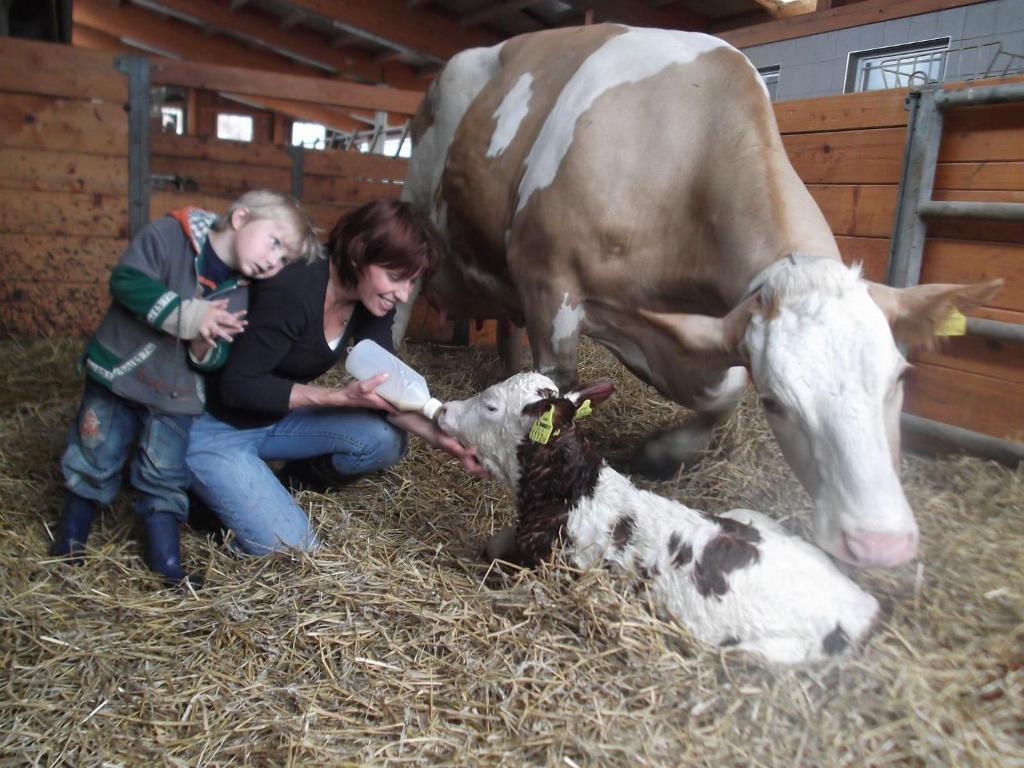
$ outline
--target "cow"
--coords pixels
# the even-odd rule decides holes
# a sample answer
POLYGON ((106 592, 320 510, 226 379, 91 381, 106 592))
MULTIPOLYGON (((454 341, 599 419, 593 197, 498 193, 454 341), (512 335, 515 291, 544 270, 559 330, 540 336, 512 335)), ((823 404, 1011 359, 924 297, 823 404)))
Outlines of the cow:
POLYGON ((955 308, 965 310, 994 296, 1000 281, 974 285, 924 285, 900 290, 864 280, 858 266, 845 266, 825 218, 787 159, 763 82, 744 55, 718 38, 702 34, 605 24, 528 33, 490 48, 466 50, 452 58, 432 84, 413 122, 414 149, 402 197, 431 217, 450 249, 427 288, 431 301, 454 316, 500 319, 499 342, 505 356, 517 345, 505 324, 526 325, 535 367, 564 387, 575 381, 578 343, 583 333, 609 348, 628 369, 668 398, 697 412, 692 422, 649 439, 635 455, 634 470, 651 475, 670 475, 705 449, 713 429, 735 409, 751 378, 782 452, 813 501, 812 536, 825 551, 859 567, 900 565, 917 555, 918 528, 899 481, 899 420, 907 361, 898 344, 932 344, 934 328, 955 308))
POLYGON ((519 373, 471 398, 444 404, 438 423, 448 433, 476 447, 482 466, 516 494, 519 520, 513 535, 499 534, 488 543, 487 555, 531 567, 548 559, 559 544, 567 548, 567 561, 580 570, 606 566, 631 576, 660 613, 682 624, 700 641, 715 646, 734 646, 775 663, 796 663, 821 660, 861 645, 878 619, 879 602, 844 576, 821 550, 785 532, 781 526, 753 510, 739 509, 714 516, 640 489, 602 460, 576 426, 576 419, 589 413, 612 393, 611 382, 597 382, 560 394, 554 381, 540 373, 519 373))

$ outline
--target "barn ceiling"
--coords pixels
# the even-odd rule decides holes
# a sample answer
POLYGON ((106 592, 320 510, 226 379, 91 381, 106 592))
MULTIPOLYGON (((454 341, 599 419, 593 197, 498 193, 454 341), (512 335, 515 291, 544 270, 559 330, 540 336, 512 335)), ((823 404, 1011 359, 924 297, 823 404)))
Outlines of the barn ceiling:
POLYGON ((492 44, 524 32, 599 21, 618 21, 630 24, 712 32, 752 24, 829 5, 818 0, 73 0, 72 38, 75 45, 121 51, 132 50, 181 59, 300 74, 328 76, 422 91, 443 62, 463 48, 492 44))

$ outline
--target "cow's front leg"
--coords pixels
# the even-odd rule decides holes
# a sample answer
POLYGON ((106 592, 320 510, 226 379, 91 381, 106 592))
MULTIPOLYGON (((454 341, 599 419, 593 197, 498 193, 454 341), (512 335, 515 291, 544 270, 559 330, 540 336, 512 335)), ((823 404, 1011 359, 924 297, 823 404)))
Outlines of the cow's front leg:
POLYGON ((749 380, 746 370, 741 367, 733 367, 717 373, 701 375, 698 380, 702 386, 694 391, 692 402, 687 403, 697 412, 694 417, 681 426, 655 433, 642 444, 633 456, 631 471, 650 478, 661 479, 673 476, 683 465, 692 466, 707 448, 713 435, 714 429, 731 415, 742 398, 749 380))
POLYGON ((503 377, 507 378, 521 371, 523 366, 523 353, 524 329, 507 319, 498 319, 497 324, 497 346, 502 365, 503 377))
POLYGON ((578 347, 584 316, 583 306, 572 291, 554 286, 541 286, 535 283, 526 283, 521 290, 527 330, 536 370, 550 377, 564 390, 576 383, 578 347))

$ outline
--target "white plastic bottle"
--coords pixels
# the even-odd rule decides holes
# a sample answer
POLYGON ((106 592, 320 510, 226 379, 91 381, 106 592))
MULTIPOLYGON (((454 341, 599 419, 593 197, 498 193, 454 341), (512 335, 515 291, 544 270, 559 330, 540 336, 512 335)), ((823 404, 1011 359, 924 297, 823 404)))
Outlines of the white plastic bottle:
POLYGON ((436 417, 442 406, 442 402, 431 396, 425 379, 401 360, 370 339, 364 339, 355 345, 348 354, 345 363, 345 368, 351 375, 360 380, 366 380, 382 372, 388 373, 389 377, 375 389, 377 393, 401 411, 419 412, 431 419, 436 417))

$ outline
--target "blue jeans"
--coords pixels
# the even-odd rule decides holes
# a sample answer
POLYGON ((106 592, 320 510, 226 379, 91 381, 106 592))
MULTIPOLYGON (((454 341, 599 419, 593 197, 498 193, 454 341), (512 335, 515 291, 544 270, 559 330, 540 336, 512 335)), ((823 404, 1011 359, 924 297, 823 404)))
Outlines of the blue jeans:
POLYGON ((363 409, 310 407, 293 410, 277 422, 265 427, 240 429, 220 421, 208 413, 195 420, 186 460, 192 475, 192 489, 236 536, 237 547, 248 554, 264 554, 289 548, 315 551, 319 543, 306 515, 265 462, 276 460, 297 460, 329 455, 334 469, 341 475, 357 475, 385 468, 399 462, 408 443, 405 432, 391 425, 381 413, 363 409))
POLYGON ((121 487, 123 466, 130 459, 129 483, 141 493, 134 506, 135 512, 143 516, 157 511, 171 513, 181 522, 185 521, 188 509, 187 490, 190 480, 185 461, 190 427, 195 417, 151 411, 147 406, 123 398, 88 378, 76 421, 68 430, 67 447, 60 462, 67 489, 76 495, 107 506, 112 503, 121 487))

